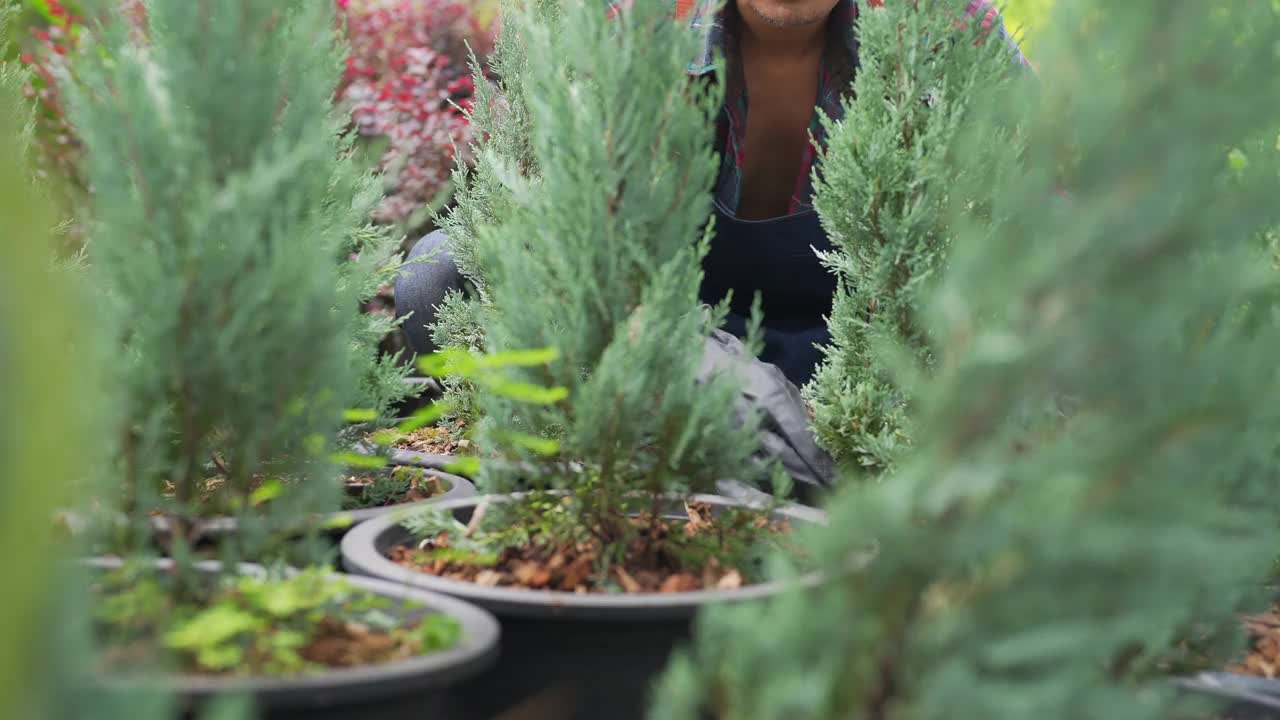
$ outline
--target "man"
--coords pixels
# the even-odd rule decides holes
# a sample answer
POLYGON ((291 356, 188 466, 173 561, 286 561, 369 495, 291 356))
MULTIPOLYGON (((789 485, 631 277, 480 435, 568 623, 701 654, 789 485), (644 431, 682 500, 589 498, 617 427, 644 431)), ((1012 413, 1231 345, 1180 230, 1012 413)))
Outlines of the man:
MULTIPOLYGON (((726 57, 726 99, 717 124, 716 148, 721 155, 721 169, 714 189, 716 233, 705 263, 701 300, 712 305, 732 291, 733 302, 725 330, 738 338, 745 334, 752 300, 761 296, 765 347, 758 363, 746 358, 733 338, 720 332, 708 344, 707 371, 732 362, 746 369, 744 404, 764 410, 765 428, 761 441, 799 480, 827 484, 831 462, 814 444, 807 430, 807 414, 796 387, 808 381, 821 357, 818 347, 829 340, 825 318, 829 312, 837 282, 813 252, 832 248, 812 206, 812 173, 825 141, 819 113, 839 118, 859 62, 855 26, 859 12, 874 11, 884 0, 727 0, 723 8, 714 0, 675 0, 675 14, 705 33, 706 41, 689 68, 692 77, 710 78, 718 55, 726 57)), ((428 328, 447 289, 461 286, 461 278, 443 251, 430 263, 414 263, 396 282, 397 312, 415 314, 406 331, 414 351, 432 351, 428 328)), ((984 26, 1000 25, 989 0, 971 0, 966 9, 971 17, 981 13, 984 26)), ((437 232, 418 242, 410 258, 443 249, 444 236, 437 232)))

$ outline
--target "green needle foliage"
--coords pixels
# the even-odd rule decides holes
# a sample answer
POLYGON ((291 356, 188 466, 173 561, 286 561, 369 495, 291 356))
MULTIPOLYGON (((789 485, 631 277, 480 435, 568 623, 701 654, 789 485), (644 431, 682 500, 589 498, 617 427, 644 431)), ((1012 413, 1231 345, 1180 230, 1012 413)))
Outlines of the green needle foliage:
POLYGON ((929 326, 940 347, 938 373, 922 393, 917 455, 887 483, 851 486, 832 506, 830 528, 809 538, 830 579, 821 589, 756 606, 714 609, 701 619, 694 649, 674 663, 651 716, 671 720, 711 717, 727 720, 1126 718, 1198 717, 1195 698, 1175 695, 1164 677, 1201 661, 1216 665, 1243 643, 1233 613, 1268 602, 1265 580, 1277 545, 1277 459, 1280 329, 1273 255, 1260 239, 1278 220, 1275 133, 1280 124, 1280 95, 1259 91, 1277 71, 1280 12, 1272 3, 1170 3, 1160 0, 1062 2, 1041 43, 1044 75, 1039 95, 990 99, 996 122, 1026 117, 1028 138, 1024 163, 1005 156, 985 179, 995 188, 990 220, 962 222, 949 273, 932 300, 929 326), (1232 148, 1256 148, 1245 163, 1229 160, 1232 148), (858 554, 874 543, 879 555, 858 565, 858 554))
MULTIPOLYGON (((438 347, 448 350, 484 351, 483 313, 491 310, 485 267, 478 254, 477 238, 481 228, 505 218, 512 205, 511 193, 502 180, 509 167, 526 176, 535 172, 535 160, 529 141, 530 120, 522 78, 528 62, 523 29, 503 20, 504 31, 497 38, 487 71, 473 55, 472 68, 475 97, 467 114, 474 131, 473 151, 474 165, 469 165, 458 152, 452 183, 457 189, 454 205, 438 222, 448 238, 448 247, 460 271, 474 290, 470 297, 458 292, 450 294, 439 308, 432 338, 438 347)), ((466 379, 448 375, 443 380, 453 414, 474 416, 477 387, 466 379)), ((534 11, 549 19, 558 11, 557 0, 533 0, 534 11)), ((503 19, 514 17, 518 7, 509 0, 503 0, 500 6, 503 19)))
POLYGON ((87 150, 86 172, 93 188, 90 263, 116 349, 111 364, 116 462, 109 468, 124 489, 126 508, 142 521, 157 506, 168 511, 181 536, 197 514, 245 513, 237 539, 247 542, 271 523, 248 517, 257 486, 284 480, 294 503, 279 499, 268 504, 278 519, 302 517, 307 511, 337 508, 337 483, 324 455, 339 424, 342 408, 371 399, 368 379, 375 371, 357 304, 382 265, 384 237, 368 228, 368 212, 377 198, 377 183, 358 166, 331 100, 341 60, 330 3, 202 1, 149 4, 145 38, 129 34, 116 23, 103 26, 103 63, 86 63, 84 84, 72 89, 73 118, 87 150), (204 481, 216 475, 224 480, 215 492, 205 493, 204 481))
POLYGON ((486 350, 499 353, 549 347, 559 351, 551 360, 512 368, 505 386, 482 388, 480 398, 485 424, 481 447, 505 450, 532 461, 545 455, 582 464, 583 474, 566 473, 555 463, 542 474, 526 465, 518 472, 499 463, 487 465, 481 481, 499 491, 529 485, 572 489, 593 483, 582 511, 584 526, 624 533, 624 494, 636 491, 655 503, 662 494, 705 489, 745 467, 754 445, 752 428, 740 428, 733 409, 739 383, 725 374, 699 382, 705 339, 716 318, 697 309, 701 254, 716 166, 711 145, 711 120, 720 100, 717 91, 690 85, 684 70, 699 39, 661 3, 638 3, 612 20, 597 4, 577 0, 556 11, 534 9, 504 16, 503 28, 517 27, 528 55, 520 77, 529 119, 529 144, 536 176, 509 162, 496 168, 511 202, 499 223, 482 227, 476 240, 492 310, 484 315, 486 350))
MULTIPOLYGON (((813 426, 819 441, 839 463, 871 476, 888 471, 910 440, 910 374, 930 368, 934 354, 919 320, 920 305, 943 266, 953 231, 946 215, 948 205, 959 200, 979 204, 986 189, 955 163, 960 134, 971 122, 976 91, 1008 82, 1017 75, 1013 49, 972 18, 961 31, 955 25, 964 15, 968 0, 923 0, 919 2, 895 2, 862 11, 858 25, 860 65, 842 120, 825 122, 829 140, 815 192, 815 204, 835 249, 821 257, 840 282, 829 321, 832 342, 805 393, 814 410, 813 426), (903 357, 885 360, 885 348, 897 348, 903 357), (993 41, 980 41, 989 32, 993 41)), ((1014 141, 1012 132, 993 126, 984 136, 971 138, 995 148, 1014 141)))

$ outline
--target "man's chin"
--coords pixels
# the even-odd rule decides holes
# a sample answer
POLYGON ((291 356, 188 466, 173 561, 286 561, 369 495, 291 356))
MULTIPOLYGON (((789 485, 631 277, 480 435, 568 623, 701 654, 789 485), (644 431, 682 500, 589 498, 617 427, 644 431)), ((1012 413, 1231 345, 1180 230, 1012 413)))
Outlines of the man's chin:
POLYGON ((835 3, 830 0, 744 0, 751 12, 768 25, 781 28, 805 26, 819 24, 825 21, 830 14, 835 3))

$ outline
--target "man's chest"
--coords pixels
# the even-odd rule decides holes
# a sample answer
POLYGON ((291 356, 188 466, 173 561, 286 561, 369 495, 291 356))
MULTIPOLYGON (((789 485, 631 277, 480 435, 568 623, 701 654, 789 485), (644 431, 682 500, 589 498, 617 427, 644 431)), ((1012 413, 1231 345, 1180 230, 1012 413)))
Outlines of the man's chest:
POLYGON ((744 67, 750 102, 745 115, 745 127, 740 140, 742 183, 738 214, 745 219, 761 219, 788 214, 797 190, 797 177, 804 172, 819 83, 819 62, 782 69, 744 67))

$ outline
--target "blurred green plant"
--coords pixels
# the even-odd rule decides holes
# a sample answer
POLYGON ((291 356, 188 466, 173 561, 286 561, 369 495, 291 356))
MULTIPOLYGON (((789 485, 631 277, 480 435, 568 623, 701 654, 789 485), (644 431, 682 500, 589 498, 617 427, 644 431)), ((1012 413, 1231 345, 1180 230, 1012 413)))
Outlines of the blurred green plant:
MULTIPOLYGON (((562 386, 545 386, 511 378, 511 370, 543 366, 558 359, 559 353, 554 349, 514 350, 484 354, 478 354, 455 347, 417 358, 417 367, 427 376, 439 379, 450 378, 466 383, 514 403, 531 407, 559 402, 568 397, 569 390, 562 386)), ((378 447, 387 448, 403 436, 435 422, 457 410, 457 396, 449 395, 420 408, 393 428, 374 432, 369 437, 378 447)), ((510 431, 496 431, 503 440, 543 457, 554 456, 560 448, 559 440, 510 431)), ((480 469, 481 462, 477 457, 458 457, 447 469, 472 478, 480 469)))
MULTIPOLYGON (((920 317, 923 305, 941 274, 956 233, 949 207, 954 203, 982 213, 990 190, 955 160, 962 142, 975 142, 974 133, 964 136, 981 108, 980 93, 1013 82, 1024 72, 1008 43, 982 41, 991 31, 978 21, 957 30, 955 23, 971 0, 918 0, 870 8, 859 19, 860 65, 841 120, 824 120, 828 141, 822 160, 824 170, 815 183, 814 203, 834 249, 818 256, 839 280, 828 322, 832 340, 822 348, 824 357, 803 392, 812 409, 812 426, 818 441, 851 476, 873 479, 889 471, 911 445, 913 407, 910 384, 933 367, 935 349, 920 317), (899 349, 899 358, 889 363, 878 357, 884 347, 899 349), (949 35, 951 41, 937 45, 936 38, 949 35)), ((977 140, 989 148, 1018 142, 1015 129, 991 124, 977 140)))
POLYGON ((938 372, 922 391, 918 449, 896 474, 882 483, 850 488, 830 506, 830 524, 807 538, 831 581, 759 605, 714 608, 700 617, 695 649, 674 662, 650 715, 659 720, 883 720, 1123 718, 1129 720, 1212 717, 1201 701, 1177 692, 1168 677, 1204 662, 1219 667, 1244 644, 1237 613, 1272 602, 1275 589, 1265 587, 1278 543, 1280 395, 1280 281, 1266 237, 1279 221, 1276 131, 1280 124, 1280 94, 1259 91, 1279 70, 1280 5, 1267 2, 1203 3, 1160 0, 1069 0, 1042 37, 1043 80, 985 100, 972 132, 993 121, 1025 123, 1026 148, 960 143, 993 191, 989 213, 965 217, 927 319, 940 348, 938 372), (1237 146, 1248 162, 1230 159, 1237 146))
MULTIPOLYGON (((87 589, 80 574, 67 571, 67 550, 76 547, 59 534, 54 512, 73 501, 86 467, 99 460, 94 451, 95 366, 75 351, 92 326, 78 320, 86 299, 74 292, 75 284, 55 260, 51 210, 31 180, 31 169, 25 162, 28 117, 15 84, 3 82, 12 67, 0 63, 0 227, 5 227, 5 260, 0 265, 0 478, 0 547, 7 548, 7 577, 20 591, 0 593, 0 700, 3 717, 60 720, 176 720, 182 715, 171 698, 150 691, 122 697, 102 693, 92 685, 92 641, 87 624, 76 619, 86 617, 87 589)), ((201 720, 247 720, 248 712, 242 698, 226 698, 201 715, 201 720)), ((0 7, 0 45, 8 13, 0 7)))
MULTIPOLYGON (((5 227, 4 261, 0 263, 0 479, 0 547, 8 549, 8 575, 22 592, 0 593, 0 633, 7 639, 0 646, 0 698, 22 698, 29 688, 37 685, 31 651, 45 639, 43 629, 31 620, 48 601, 57 551, 54 536, 53 509, 68 499, 69 479, 84 469, 84 445, 75 441, 87 428, 80 424, 77 404, 85 398, 89 369, 80 367, 73 353, 73 309, 65 278, 56 272, 51 257, 51 214, 33 188, 21 141, 27 121, 10 65, 0 66, 0 177, 0 226, 5 227)), ((9 18, 0 10, 0 26, 9 18)))

